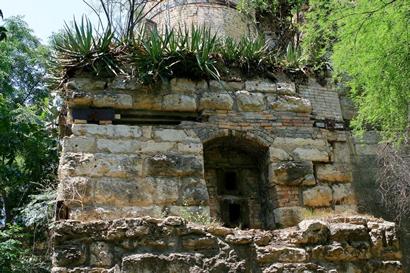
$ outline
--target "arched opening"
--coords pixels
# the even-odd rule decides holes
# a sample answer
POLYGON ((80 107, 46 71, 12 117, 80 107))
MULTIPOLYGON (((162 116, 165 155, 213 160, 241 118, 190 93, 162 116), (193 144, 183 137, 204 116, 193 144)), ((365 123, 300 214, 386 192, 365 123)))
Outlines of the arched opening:
POLYGON ((268 148, 256 142, 241 137, 227 136, 208 141, 204 145, 204 155, 205 175, 209 196, 209 201, 211 216, 221 221, 223 225, 227 227, 254 228, 270 228, 274 226, 273 212, 267 183, 268 169, 268 148))

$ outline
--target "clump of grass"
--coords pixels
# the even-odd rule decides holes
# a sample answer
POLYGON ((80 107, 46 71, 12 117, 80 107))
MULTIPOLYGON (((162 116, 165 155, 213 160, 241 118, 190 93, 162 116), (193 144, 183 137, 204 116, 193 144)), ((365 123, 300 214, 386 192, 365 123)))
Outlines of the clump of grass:
POLYGON ((222 226, 222 224, 217 220, 209 216, 209 214, 204 211, 202 207, 198 207, 197 209, 190 208, 188 204, 185 202, 183 206, 180 210, 180 216, 189 223, 194 223, 207 226, 222 226))

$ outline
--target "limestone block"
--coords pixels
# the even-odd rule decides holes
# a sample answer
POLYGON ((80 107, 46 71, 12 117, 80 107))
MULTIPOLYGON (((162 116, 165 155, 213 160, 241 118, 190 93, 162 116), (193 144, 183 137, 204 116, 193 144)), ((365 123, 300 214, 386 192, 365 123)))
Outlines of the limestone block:
POLYGON ((67 102, 68 106, 88 106, 92 105, 93 100, 94 96, 88 92, 82 91, 68 91, 67 94, 67 102))
POLYGON ((171 142, 162 142, 149 141, 141 143, 141 147, 139 149, 140 152, 145 153, 163 153, 173 151, 177 148, 176 147, 175 143, 171 142))
POLYGON ((367 222, 367 225, 370 230, 369 234, 372 244, 372 252, 379 257, 382 257, 389 260, 400 260, 401 258, 400 248, 399 243, 397 235, 396 237, 397 232, 395 224, 390 222, 382 221, 381 222, 376 220, 377 221, 371 221, 367 222))
POLYGON ((333 150, 332 161, 336 163, 352 164, 351 163, 351 157, 352 151, 351 151, 348 143, 344 142, 335 142, 333 145, 333 150))
POLYGON ((120 207, 122 208, 114 207, 109 207, 101 205, 94 205, 91 207, 78 207, 70 209, 70 219, 81 221, 87 221, 102 220, 106 221, 111 220, 122 218, 131 218, 147 216, 162 218, 162 206, 153 205, 151 206, 142 206, 120 207))
POLYGON ((77 136, 95 136, 107 138, 138 138, 142 136, 142 130, 140 126, 116 125, 107 125, 85 124, 72 124, 72 130, 73 134, 77 136))
POLYGON ((94 195, 96 204, 100 205, 121 207, 132 206, 147 206, 153 204, 153 193, 156 189, 150 183, 145 180, 141 179, 137 181, 133 180, 125 180, 109 178, 101 178, 96 181, 95 186, 95 191, 94 195))
POLYGON ((163 273, 186 272, 194 272, 189 270, 195 266, 195 258, 189 254, 182 255, 184 254, 157 255, 147 253, 145 254, 138 254, 124 257, 122 263, 122 273, 130 273, 141 272, 152 273, 159 272, 163 273))
POLYGON ((281 149, 293 150, 298 147, 303 148, 315 148, 319 150, 323 150, 326 151, 330 148, 328 148, 328 144, 325 140, 321 139, 301 138, 292 138, 278 137, 274 139, 273 146, 283 148, 281 149))
POLYGON ((340 204, 355 204, 356 200, 352 186, 349 182, 348 184, 340 184, 332 185, 333 195, 333 199, 335 203, 340 204))
POLYGON ((157 155, 145 158, 144 163, 144 175, 149 176, 202 176, 203 172, 203 165, 202 158, 197 157, 193 156, 187 156, 167 154, 157 154, 157 155))
POLYGON ((310 174, 305 176, 303 182, 302 180, 302 185, 307 186, 311 186, 316 185, 317 182, 315 177, 314 174, 310 174))
POLYGON ((95 90, 104 90, 104 89, 106 85, 106 81, 99 80, 95 78, 79 77, 77 77, 70 80, 70 81, 65 84, 65 87, 69 89, 80 90, 88 91, 95 90))
POLYGON ((137 146, 135 141, 131 140, 111 139, 97 139, 97 150, 98 152, 117 153, 133 153, 137 150, 137 146))
POLYGON ((215 237, 195 236, 190 235, 182 237, 182 247, 189 251, 195 251, 208 249, 217 247, 218 243, 215 237))
POLYGON ((223 92, 225 93, 205 93, 201 99, 200 98, 199 106, 199 110, 232 110, 233 104, 234 101, 229 93, 223 92))
POLYGON ((193 81, 189 79, 181 78, 173 78, 170 82, 171 91, 175 93, 192 93, 199 90, 207 90, 208 86, 207 82, 203 80, 199 81, 193 81))
POLYGON ((86 253, 86 249, 84 245, 71 244, 73 245, 61 246, 55 247, 52 259, 53 259, 53 264, 59 266, 77 266, 81 265, 85 263, 87 258, 86 253))
POLYGON ((185 95, 177 94, 170 94, 164 96, 162 101, 162 105, 161 109, 165 111, 170 111, 189 112, 195 112, 197 109, 196 99, 194 97, 185 95))
POLYGON ((107 134, 107 125, 87 124, 73 124, 71 130, 74 136, 106 136, 107 134))
POLYGON ((318 220, 304 220, 298 224, 298 235, 296 241, 297 244, 325 244, 328 242, 330 233, 329 229, 326 223, 322 221, 318 220))
POLYGON ((394 273, 404 273, 405 271, 404 267, 400 261, 378 261, 376 262, 368 263, 367 262, 363 272, 374 272, 381 273, 385 272, 394 273))
POLYGON ((169 205, 175 204, 179 199, 179 195, 181 183, 178 179, 174 179, 167 177, 168 178, 160 177, 148 177, 150 178, 140 179, 137 183, 139 191, 147 191, 151 196, 151 200, 154 204, 169 205))
POLYGON ((291 96, 278 96, 280 97, 272 98, 270 101, 270 105, 273 110, 283 112, 309 113, 313 112, 312 111, 312 107, 311 102, 307 99, 291 96))
POLYGON ((307 176, 313 176, 313 167, 312 163, 308 162, 294 161, 286 161, 288 162, 283 162, 276 164, 272 165, 273 170, 273 174, 272 181, 276 184, 294 186, 301 184, 307 176))
POLYGON ((142 136, 142 130, 140 126, 119 125, 106 125, 107 129, 107 136, 113 138, 138 138, 142 136))
POLYGON ((157 110, 161 110, 162 104, 162 99, 160 95, 156 93, 152 94, 143 94, 139 93, 134 95, 134 99, 133 106, 134 109, 143 110, 151 110, 155 111, 157 110))
POLYGON ((70 153, 66 153, 62 155, 60 162, 59 175, 61 179, 68 176, 79 176, 100 177, 104 176, 125 178, 135 176, 139 174, 141 170, 141 163, 138 156, 134 155, 104 154, 70 153))
POLYGON ((162 141, 184 142, 189 142, 200 143, 200 139, 196 136, 194 132, 188 132, 182 129, 155 129, 154 132, 154 137, 155 137, 162 141))
POLYGON ((92 266, 99 267, 109 267, 112 265, 113 261, 113 254, 111 253, 110 246, 107 244, 103 242, 94 242, 96 243, 91 243, 90 248, 90 263, 92 266))
POLYGON ((209 197, 206 183, 204 179, 188 177, 182 179, 180 187, 180 198, 185 206, 186 205, 193 206, 197 206, 204 205, 208 203, 209 197))
POLYGON ((367 227, 363 225, 359 225, 347 223, 332 223, 328 225, 330 226, 329 227, 331 239, 332 240, 340 242, 349 241, 370 241, 370 236, 367 230, 367 227))
POLYGON ((129 79, 125 77, 118 76, 113 80, 109 86, 111 88, 115 90, 129 90, 133 91, 140 90, 144 88, 144 86, 140 85, 136 79, 129 79))
POLYGON ((225 237, 230 234, 233 234, 233 230, 232 229, 217 225, 210 225, 206 227, 206 231, 215 236, 221 236, 225 237))
POLYGON ((263 94, 259 93, 253 93, 246 91, 238 91, 237 93, 236 91, 236 96, 238 108, 240 111, 247 112, 256 112, 261 111, 265 109, 265 105, 264 98, 263 94))
POLYGON ((273 237, 273 235, 271 232, 267 231, 263 232, 262 230, 254 235, 254 241, 257 246, 264 246, 268 245, 271 241, 273 237))
POLYGON ((276 208, 274 211, 275 221, 279 226, 284 227, 288 227, 293 226, 299 223, 303 218, 303 208, 301 207, 284 207, 280 208, 276 208))
MULTIPOLYGON (((329 271, 325 269, 325 267, 312 263, 273 263, 272 265, 266 268, 263 272, 264 273, 274 273, 285 272, 306 273, 321 272, 336 273, 336 271, 331 270, 329 271)), ((356 273, 362 273, 360 272, 353 272, 356 273)))
POLYGON ((277 83, 277 93, 282 94, 291 95, 296 93, 296 87, 294 82, 284 82, 282 81, 277 83))
POLYGON ((256 259, 259 264, 268 264, 274 262, 287 262, 292 263, 305 262, 308 258, 308 254, 304 249, 300 248, 291 247, 285 246, 268 246, 264 247, 257 247, 257 255, 256 259))
POLYGON ((320 149, 314 148, 296 148, 293 152, 293 153, 297 159, 316 162, 329 162, 329 156, 328 152, 319 150, 320 149))
POLYGON ((94 96, 93 102, 93 106, 96 107, 110 107, 124 109, 128 109, 132 108, 133 104, 133 99, 131 95, 127 94, 123 94, 110 92, 105 92, 107 93, 99 93, 94 96))
POLYGON ((261 80, 249 80, 245 82, 245 89, 248 91, 267 92, 276 92, 277 88, 277 86, 275 83, 267 81, 261 80))
POLYGON ((178 142, 177 147, 178 152, 185 154, 194 154, 201 155, 203 152, 203 146, 201 143, 195 144, 197 143, 189 143, 187 144, 183 143, 179 143, 178 142))
MULTIPOLYGON (((352 246, 348 244, 333 243, 332 245, 317 246, 312 249, 312 255, 313 259, 327 260, 327 261, 343 263, 370 259, 371 255, 370 250, 370 246, 368 242, 356 242, 356 246, 352 246)), ((369 272, 368 270, 363 272, 369 272)))
POLYGON ((342 164, 321 164, 319 165, 315 165, 317 179, 320 181, 332 182, 339 183, 337 182, 343 183, 347 183, 352 182, 353 178, 352 175, 352 171, 350 166, 342 164))
POLYGON ((65 179, 61 179, 57 191, 57 200, 64 200, 66 204, 70 206, 72 204, 77 205, 80 203, 88 203, 93 201, 94 181, 88 177, 66 177, 65 179))
POLYGON ((253 236, 250 234, 240 233, 240 232, 238 233, 230 234, 226 236, 225 240, 229 243, 236 245, 240 245, 249 244, 253 242, 253 236))
POLYGON ((269 151, 270 162, 285 161, 290 160, 292 159, 290 155, 285 151, 283 149, 272 147, 271 148, 270 146, 269 151))
POLYGON ((94 137, 79 136, 72 135, 72 136, 63 138, 62 149, 63 153, 68 152, 84 152, 88 153, 95 152, 96 148, 96 142, 94 137))
POLYGON ((142 132, 141 133, 141 128, 138 126, 117 125, 116 125, 96 125, 102 127, 98 129, 97 128, 99 135, 103 135, 107 138, 116 138, 114 139, 121 138, 137 138, 141 136, 142 132))
POLYGON ((308 190, 303 191, 303 204, 309 207, 321 207, 330 206, 332 201, 332 189, 327 185, 319 185, 312 188, 306 189, 308 190))
POLYGON ((211 80, 209 83, 209 87, 211 91, 219 91, 223 90, 228 91, 232 91, 243 90, 245 87, 245 83, 243 82, 237 81, 239 82, 231 81, 221 81, 211 80))

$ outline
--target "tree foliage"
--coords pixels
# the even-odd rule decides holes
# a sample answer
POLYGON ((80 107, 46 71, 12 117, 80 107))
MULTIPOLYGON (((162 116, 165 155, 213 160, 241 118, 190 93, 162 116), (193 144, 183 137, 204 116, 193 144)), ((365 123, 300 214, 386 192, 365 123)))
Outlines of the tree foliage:
MULTIPOLYGON (((5 40, 7 37, 6 32, 7 34, 7 30, 4 26, 0 26, 0 41, 5 40)), ((3 19, 3 13, 1 9, 0 10, 0 18, 3 19)))
POLYGON ((351 90, 350 94, 358 109, 358 113, 351 125, 358 131, 371 127, 380 129, 386 139, 397 141, 403 138, 409 124, 410 91, 408 87, 410 83, 410 3, 405 0, 370 0, 344 1, 330 0, 324 1, 310 0, 310 11, 307 16, 308 23, 305 29, 304 46, 304 52, 308 59, 319 67, 328 62, 335 70, 335 74, 341 82, 345 82, 351 90))
POLYGON ((47 191, 43 193, 45 189, 54 187, 57 162, 57 143, 53 125, 54 112, 50 107, 50 96, 45 82, 48 51, 39 41, 20 17, 5 19, 5 26, 8 31, 7 39, 0 42, 0 201, 0 225, 0 271, 5 273, 48 272, 49 263, 36 253, 32 253, 32 249, 36 249, 34 241, 44 240, 44 232, 47 227, 44 219, 49 218, 44 208, 50 205, 50 199, 44 196, 54 196, 47 191))
POLYGON ((0 140, 0 194, 5 200, 6 211, 10 221, 14 218, 16 208, 28 202, 29 195, 37 193, 54 182, 57 157, 56 140, 51 127, 51 119, 53 115, 49 107, 48 91, 44 79, 46 73, 45 66, 46 48, 42 47, 37 38, 33 36, 32 32, 21 18, 6 19, 6 26, 9 31, 8 39, 0 43, 0 140))

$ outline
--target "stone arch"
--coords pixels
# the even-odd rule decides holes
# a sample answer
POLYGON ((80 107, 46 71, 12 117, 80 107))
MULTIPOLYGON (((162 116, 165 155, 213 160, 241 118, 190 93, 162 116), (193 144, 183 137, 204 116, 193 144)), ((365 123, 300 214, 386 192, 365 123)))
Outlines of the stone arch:
POLYGON ((270 197, 268 182, 269 156, 269 148, 268 141, 250 132, 245 132, 230 130, 218 130, 206 135, 207 137, 203 139, 205 177, 208 191, 211 216, 221 221, 223 225, 229 227, 252 228, 274 228, 274 223, 272 201, 270 197))
POLYGON ((266 150, 273 142, 274 138, 267 133, 261 130, 237 130, 233 129, 211 128, 207 127, 205 128, 195 128, 192 130, 196 131, 197 136, 201 139, 201 142, 205 145, 206 143, 222 137, 234 137, 234 138, 246 140, 260 146, 266 147, 266 150))

